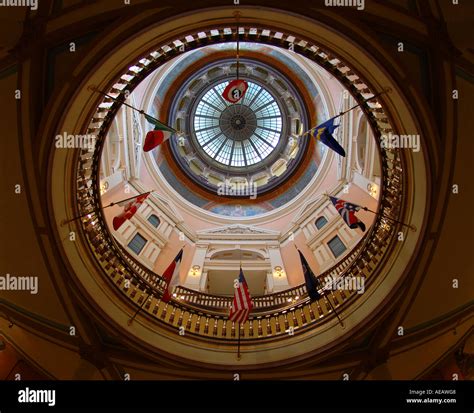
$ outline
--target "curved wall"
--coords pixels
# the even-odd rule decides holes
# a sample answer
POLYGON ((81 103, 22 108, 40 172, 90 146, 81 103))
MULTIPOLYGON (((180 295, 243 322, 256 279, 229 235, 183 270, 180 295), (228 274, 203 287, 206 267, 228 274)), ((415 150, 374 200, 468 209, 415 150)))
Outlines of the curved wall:
MULTIPOLYGON (((267 345, 248 345, 244 352, 244 363, 251 365, 277 362, 286 363, 324 351, 336 345, 343 345, 344 340, 362 327, 381 310, 387 311, 387 305, 411 263, 413 253, 417 248, 417 241, 421 231, 414 233, 408 232, 404 243, 394 246, 384 265, 383 277, 379 277, 368 293, 344 314, 346 330, 340 330, 335 319, 317 331, 310 331, 298 337, 285 339, 284 343, 267 345), (290 353, 294 358, 287 358, 290 353)), ((96 277, 96 268, 88 251, 79 243, 62 245, 84 294, 100 304, 102 316, 115 325, 132 333, 131 340, 154 351, 158 339, 161 351, 178 356, 185 353, 187 358, 224 366, 235 364, 233 350, 217 347, 209 343, 200 343, 177 337, 175 332, 162 330, 145 318, 139 318, 130 330, 126 326, 126 315, 131 310, 126 303, 117 300, 106 284, 96 277)), ((324 26, 313 24, 303 17, 262 9, 252 11, 252 18, 246 18, 248 24, 267 25, 271 27, 281 27, 329 47, 357 68, 375 90, 379 90, 392 85, 393 92, 383 100, 396 132, 416 130, 418 126, 402 95, 386 72, 364 51, 324 26)), ((201 11, 151 27, 97 63, 103 69, 92 73, 84 83, 95 84, 100 87, 108 82, 118 68, 147 49, 151 43, 156 44, 157 40, 177 33, 183 28, 212 26, 217 17, 228 21, 228 10, 201 11), (111 73, 109 80, 103 78, 103 73, 111 73)), ((410 197, 405 200, 404 218, 421 229, 426 200, 425 167, 423 152, 416 154, 405 154, 405 171, 407 188, 417 187, 417 191, 408 191, 410 197), (411 162, 411 158, 416 158, 416 162, 411 162)), ((75 159, 68 154, 55 152, 52 177, 52 195, 55 214, 59 217, 71 214, 67 200, 74 197, 71 173, 75 159)), ((81 131, 94 107, 94 101, 85 87, 79 87, 75 98, 64 112, 60 130, 81 131)), ((68 234, 68 228, 57 228, 61 239, 68 234)), ((109 39, 105 37, 102 43, 106 44, 109 39)))

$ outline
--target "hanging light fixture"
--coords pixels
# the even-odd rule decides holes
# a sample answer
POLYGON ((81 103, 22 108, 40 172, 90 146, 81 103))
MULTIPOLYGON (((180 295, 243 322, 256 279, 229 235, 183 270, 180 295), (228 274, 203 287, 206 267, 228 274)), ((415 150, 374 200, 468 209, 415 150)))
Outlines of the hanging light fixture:
POLYGON ((230 82, 225 89, 222 95, 224 99, 231 103, 236 103, 240 101, 244 96, 248 88, 248 83, 244 80, 239 78, 240 60, 240 43, 239 24, 240 12, 233 13, 237 20, 237 29, 236 34, 237 38, 236 59, 236 79, 230 82))

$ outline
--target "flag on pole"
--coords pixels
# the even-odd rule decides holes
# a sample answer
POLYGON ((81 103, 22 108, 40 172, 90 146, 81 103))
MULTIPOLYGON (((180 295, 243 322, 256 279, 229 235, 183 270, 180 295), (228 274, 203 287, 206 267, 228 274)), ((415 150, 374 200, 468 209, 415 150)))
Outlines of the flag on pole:
MULTIPOLYGON (((318 289, 322 289, 324 292, 324 288, 321 284, 319 280, 314 274, 310 268, 305 258, 302 253, 298 250, 304 274, 306 287, 311 302, 318 300, 324 296, 325 298, 326 294, 319 293, 318 289)), ((329 297, 325 301, 329 304, 332 310, 333 311, 342 327, 344 328, 344 324, 335 309, 329 297)))
POLYGON ((366 229, 366 225, 355 216, 355 212, 359 211, 361 208, 361 206, 347 202, 341 199, 331 196, 329 197, 332 202, 334 206, 341 216, 347 225, 352 229, 359 227, 364 233, 366 229))
POLYGON ((344 157, 346 156, 345 150, 342 147, 333 136, 332 134, 336 128, 341 125, 334 125, 335 120, 339 115, 332 118, 318 126, 312 131, 312 136, 321 142, 340 155, 344 157))
POLYGON ((303 270, 305 281, 306 288, 311 301, 319 300, 323 296, 319 293, 318 289, 322 288, 320 285, 319 281, 312 271, 303 254, 298 250, 299 255, 303 270))
POLYGON ((130 201, 125 201, 116 204, 124 207, 123 212, 119 215, 113 218, 113 226, 114 230, 118 230, 123 224, 127 220, 131 219, 135 214, 140 207, 148 196, 149 192, 138 196, 130 201))
POLYGON ((154 130, 147 133, 145 139, 143 149, 146 153, 150 151, 168 139, 172 134, 177 131, 161 122, 148 114, 144 114, 147 121, 154 125, 154 130))
POLYGON ((229 316, 229 320, 240 323, 244 323, 247 319, 253 306, 251 298, 249 291, 243 272, 242 268, 240 268, 238 283, 235 288, 233 301, 229 316))
POLYGON ((173 291, 175 287, 179 282, 179 272, 183 254, 183 248, 182 248, 168 267, 165 271, 162 276, 166 282, 166 289, 162 297, 162 301, 169 302, 171 298, 173 291))

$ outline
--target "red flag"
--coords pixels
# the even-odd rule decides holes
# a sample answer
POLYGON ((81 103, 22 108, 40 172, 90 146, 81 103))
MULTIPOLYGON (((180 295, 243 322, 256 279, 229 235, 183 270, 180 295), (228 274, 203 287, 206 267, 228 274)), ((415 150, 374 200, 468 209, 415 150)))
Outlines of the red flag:
POLYGON ((166 131, 158 130, 152 130, 154 131, 149 131, 146 135, 144 144, 143 148, 144 152, 148 152, 155 148, 168 139, 171 135, 171 133, 166 131))
POLYGON ((162 301, 167 302, 171 299, 171 295, 174 288, 179 282, 179 271, 183 253, 183 249, 182 248, 175 258, 165 271, 162 276, 165 280, 167 285, 165 292, 162 298, 162 301))
POLYGON ((154 130, 147 133, 144 144, 143 151, 147 152, 153 149, 162 143, 170 137, 172 133, 176 133, 176 130, 161 122, 157 119, 147 114, 143 114, 148 122, 154 125, 154 130))
POLYGON ((131 201, 127 202, 117 203, 121 206, 124 206, 124 211, 113 219, 113 226, 114 230, 118 230, 123 224, 127 220, 131 219, 140 207, 147 197, 148 197, 149 193, 145 193, 147 194, 140 195, 131 201))
POLYGON ((243 98, 248 88, 248 84, 245 80, 239 79, 235 79, 228 84, 224 91, 222 95, 224 99, 231 103, 236 103, 243 98))

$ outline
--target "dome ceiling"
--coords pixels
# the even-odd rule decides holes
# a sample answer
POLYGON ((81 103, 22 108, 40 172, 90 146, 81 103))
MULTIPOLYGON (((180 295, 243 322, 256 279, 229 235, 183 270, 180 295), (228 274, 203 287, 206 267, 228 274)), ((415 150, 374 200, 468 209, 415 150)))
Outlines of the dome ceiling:
POLYGON ((210 162, 215 161, 223 166, 243 169, 244 173, 247 168, 265 161, 274 150, 283 138, 283 130, 282 113, 275 97, 265 87, 248 80, 248 91, 242 100, 237 104, 232 104, 222 99, 222 94, 229 82, 224 80, 213 86, 201 97, 191 117, 192 121, 191 130, 196 138, 200 149, 209 157, 210 162))
POLYGON ((297 165, 303 154, 307 145, 307 139, 299 140, 297 134, 298 130, 308 124, 306 110, 299 95, 289 81, 277 71, 255 59, 243 59, 240 64, 241 78, 248 82, 248 89, 243 99, 234 105, 228 102, 221 96, 229 81, 236 78, 236 68, 235 59, 226 59, 209 64, 188 78, 174 98, 169 118, 170 122, 176 121, 178 130, 183 132, 180 138, 171 142, 171 149, 176 160, 194 181, 215 194, 220 184, 239 178, 239 182, 257 187, 260 195, 274 188, 288 177, 297 165), (278 167, 282 172, 277 175, 271 171, 278 167))
POLYGON ((240 77, 248 82, 249 88, 243 99, 237 104, 230 104, 223 99, 222 93, 229 81, 236 78, 235 43, 211 46, 181 55, 161 76, 155 89, 152 110, 182 133, 155 151, 155 159, 159 174, 185 199, 198 207, 225 216, 254 216, 271 211, 290 201, 308 185, 318 172, 325 147, 299 135, 312 123, 326 117, 326 107, 320 95, 320 87, 301 64, 284 52, 272 47, 248 43, 241 43, 240 77))
MULTIPOLYGON (((331 175, 325 183, 325 184, 318 186, 321 181, 315 180, 310 184, 311 191, 304 191, 309 186, 306 182, 301 191, 294 183, 298 183, 301 179, 302 175, 295 181, 291 182, 292 186, 292 189, 285 188, 284 194, 280 194, 276 197, 269 200, 268 203, 272 202, 279 196, 284 195, 291 194, 292 198, 284 200, 280 205, 280 206, 284 205, 289 208, 281 208, 281 210, 285 210, 285 216, 278 216, 276 220, 275 218, 277 214, 267 214, 261 218, 259 228, 257 228, 257 234, 259 237, 263 234, 270 242, 268 244, 268 250, 269 262, 265 263, 270 265, 265 271, 270 270, 267 274, 269 274, 273 282, 278 281, 278 275, 271 272, 270 271, 278 266, 274 265, 278 262, 272 256, 273 252, 279 252, 274 250, 278 250, 278 245, 270 241, 276 241, 280 243, 280 249, 283 253, 283 247, 287 253, 290 248, 290 245, 293 241, 292 237, 294 236, 295 232, 293 231, 294 227, 299 231, 297 235, 303 243, 303 236, 308 242, 308 246, 312 247, 311 242, 314 246, 319 247, 319 245, 314 245, 319 242, 320 238, 317 233, 311 232, 312 231, 316 231, 314 225, 306 221, 314 219, 320 211, 317 210, 311 211, 312 217, 307 216, 307 211, 306 207, 310 205, 313 208, 317 208, 322 207, 326 208, 326 206, 329 201, 325 200, 326 201, 320 200, 322 205, 315 205, 314 198, 312 198, 319 189, 319 196, 323 190, 331 188, 328 186, 329 179, 332 179, 334 184, 338 183, 334 190, 339 192, 343 190, 342 187, 344 182, 341 178, 342 174, 338 174, 344 166, 347 171, 351 172, 351 165, 346 164, 342 165, 341 159, 334 156, 333 152, 326 151, 323 161, 318 164, 320 164, 319 171, 319 176, 323 170, 323 172, 327 173, 329 168, 325 168, 327 158, 330 162, 326 165, 331 165, 330 170, 331 175), (272 236, 269 235, 270 229, 264 228, 264 225, 269 225, 263 220, 267 220, 272 219, 276 222, 270 223, 278 230, 271 230, 272 236), (300 211, 299 216, 292 215, 286 210, 299 207, 300 211), (288 230, 282 225, 287 225, 289 222, 292 226, 288 230), (312 197, 304 200, 305 195, 311 195, 312 197), (271 237, 278 237, 278 241, 271 237), (300 193, 296 192, 296 197, 294 191, 298 191, 299 189, 300 193), (303 206, 301 201, 306 201, 303 206), (282 246, 284 242, 287 245, 282 246), (311 224, 311 231, 309 226, 311 224)), ((185 242, 188 232, 190 236, 189 240, 196 245, 196 252, 195 256, 197 256, 198 249, 207 249, 210 245, 200 245, 201 240, 204 243, 206 234, 211 234, 222 233, 222 228, 213 228, 202 231, 201 229, 197 230, 197 224, 209 226, 206 222, 199 222, 195 219, 198 214, 192 215, 189 213, 190 209, 187 202, 183 202, 176 196, 175 198, 175 193, 179 193, 179 185, 173 186, 163 171, 160 162, 156 162, 159 166, 154 177, 157 178, 155 182, 148 181, 144 182, 145 185, 161 189, 160 190, 160 194, 153 194, 154 202, 150 203, 149 207, 153 209, 155 207, 163 211, 163 219, 169 220, 173 221, 170 224, 166 223, 166 228, 164 224, 161 231, 170 229, 170 232, 165 232, 162 239, 166 240, 166 242, 172 242, 176 241, 176 245, 181 244, 183 240, 185 242), (188 230, 182 223, 193 225, 196 230, 194 233, 188 230), (170 233, 175 229, 173 228, 177 228, 173 234, 174 240, 169 237, 170 233), (177 205, 175 210, 169 211, 173 207, 173 203, 177 205), (182 212, 181 217, 176 214, 182 212), (172 187, 172 191, 166 186, 172 187), (169 181, 165 184, 165 179, 169 181), (165 200, 169 203, 164 204, 165 200)), ((363 240, 356 241, 358 240, 357 233, 354 237, 347 233, 350 230, 345 227, 343 222, 340 222, 340 218, 334 210, 334 207, 331 205, 332 210, 329 216, 333 218, 333 222, 337 227, 337 231, 341 230, 341 237, 345 238, 342 234, 349 235, 347 240, 351 242, 347 246, 347 252, 343 262, 328 268, 326 267, 321 272, 321 277, 326 274, 332 278, 332 276, 339 277, 341 276, 341 269, 344 269, 344 272, 348 274, 352 274, 352 271, 358 271, 357 274, 361 273, 366 278, 368 274, 364 272, 366 270, 372 274, 374 260, 376 265, 379 262, 385 262, 384 258, 386 257, 384 255, 388 249, 383 248, 390 242, 397 244, 394 233, 389 237, 392 226, 384 222, 383 218, 379 218, 363 240), (364 249, 367 245, 371 246, 367 252, 364 249)), ((157 73, 158 80, 163 80, 162 84, 157 83, 153 84, 144 84, 142 88, 136 88, 136 96, 131 97, 132 102, 138 106, 136 107, 143 107, 146 112, 168 123, 172 123, 172 126, 183 132, 172 138, 171 142, 183 140, 182 141, 190 143, 190 137, 186 135, 186 131, 184 128, 187 120, 186 115, 187 111, 184 106, 180 107, 178 106, 177 110, 185 112, 173 119, 173 115, 172 114, 175 109, 170 106, 174 99, 179 96, 180 91, 179 87, 185 84, 180 77, 177 65, 172 64, 165 67, 163 67, 161 71, 157 73), (165 86, 165 80, 169 79, 168 87, 168 91, 163 93, 160 92, 160 87, 165 86), (166 75, 172 73, 175 75, 174 79, 170 79, 166 75), (183 123, 183 125, 179 125, 179 121, 183 123), (147 95, 145 98, 142 96, 147 95)), ((344 105, 354 104, 343 98, 343 89, 335 87, 328 93, 328 87, 324 88, 324 86, 321 87, 322 93, 325 93, 324 98, 317 93, 311 93, 315 90, 319 90, 313 83, 313 89, 310 87, 303 89, 299 89, 302 96, 305 89, 306 90, 305 103, 311 102, 313 107, 313 112, 311 112, 311 105, 309 105, 310 117, 310 121, 307 125, 313 125, 319 123, 322 119, 327 118, 329 114, 333 116, 337 111, 340 107, 336 108, 332 98, 338 95, 343 106, 344 105), (323 109, 318 111, 315 110, 316 102, 323 102, 323 109), (328 104, 329 101, 329 105, 327 112, 324 111, 324 105, 328 104), (313 100, 312 102, 308 99, 308 95, 312 96, 313 100)), ((388 209, 390 213, 398 211, 394 208, 398 208, 402 205, 397 201, 401 198, 403 186, 396 183, 401 182, 401 178, 396 174, 400 174, 403 170, 400 165, 401 163, 400 159, 395 157, 394 153, 389 152, 384 160, 386 162, 381 164, 385 168, 383 173, 388 173, 390 178, 393 178, 387 180, 387 184, 384 188, 389 195, 389 198, 384 199, 385 202, 381 203, 382 208, 388 209), (391 200, 391 203, 386 201, 391 200)), ((314 342, 315 348, 323 347, 327 344, 334 342, 334 335, 332 331, 321 341, 322 334, 318 331, 316 335, 312 335, 313 333, 312 325, 319 322, 320 315, 323 315, 324 310, 317 308, 312 308, 310 303, 301 303, 302 306, 306 306, 304 309, 300 307, 301 317, 301 326, 298 324, 298 333, 304 334, 308 331, 311 335, 311 338, 314 342), (302 311, 307 311, 306 314, 302 311)), ((89 204, 85 204, 84 208, 87 207, 89 211, 93 211, 87 219, 91 219, 90 224, 85 218, 83 223, 86 231, 88 231, 88 235, 92 246, 96 249, 97 255, 101 254, 104 250, 108 255, 110 250, 102 246, 101 241, 107 239, 106 237, 111 235, 102 224, 106 221, 100 216, 96 216, 91 214, 97 214, 101 211, 97 208, 90 208, 89 204), (104 232, 99 234, 99 229, 104 232), (95 221, 91 220, 95 219, 95 221)), ((192 108, 194 108, 194 103, 190 103, 195 101, 197 105, 199 104, 201 97, 205 95, 209 90, 209 88, 214 84, 209 77, 207 77, 203 74, 194 80, 202 84, 196 83, 196 89, 184 93, 189 101, 192 108)), ((156 156, 160 159, 159 157, 170 165, 180 166, 172 162, 172 161, 178 158, 173 158, 173 154, 170 150, 169 140, 167 143, 160 148, 155 153, 142 156, 138 159, 145 159, 142 170, 148 169, 155 159, 154 156, 156 156)), ((83 191, 77 198, 83 197, 82 193, 88 193, 90 188, 82 182, 87 182, 90 175, 98 170, 98 169, 94 163, 94 168, 90 168, 90 164, 86 160, 78 165, 82 168, 78 173, 78 188, 83 191)), ((380 120, 380 125, 377 123, 377 127, 383 128, 383 131, 390 131, 390 125, 386 125, 385 117, 380 119, 380 115, 383 115, 383 109, 378 102, 374 102, 371 106, 367 107, 373 112, 370 112, 371 120, 376 123, 379 118, 380 120)), ((281 328, 280 324, 273 323, 272 319, 272 324, 268 323, 265 334, 267 334, 269 339, 273 340, 273 335, 277 336, 275 342, 279 340, 282 336, 286 336, 285 329, 288 327, 281 328), (272 325, 279 326, 275 331, 272 331, 272 325)), ((224 240, 227 242, 232 243, 233 247, 231 248, 238 248, 239 250, 242 242, 252 243, 252 239, 249 241, 248 233, 236 234, 240 237, 237 239, 224 232, 224 240), (238 242, 240 244, 236 247, 234 245, 238 242)), ((221 327, 222 331, 221 336, 223 341, 228 339, 228 328, 223 326, 223 324, 219 327, 219 321, 215 318, 210 320, 208 324, 206 319, 206 325, 213 326, 216 328, 217 333, 215 334, 208 329, 204 329, 203 335, 218 334, 221 327)), ((342 125, 338 132, 343 128, 346 133, 342 136, 338 136, 338 138, 344 138, 343 143, 350 144, 354 141, 352 133, 354 128, 342 125)), ((305 172, 309 169, 306 162, 309 160, 314 162, 313 154, 307 150, 307 154, 302 161, 300 161, 298 170, 304 170, 305 172)), ((125 149, 129 149, 132 145, 138 146, 137 137, 135 131, 129 126, 129 135, 131 139, 127 143, 131 144, 125 149)), ((152 273, 145 273, 141 272, 139 276, 148 282, 162 282, 156 277, 155 279, 152 273)), ((294 65, 298 66, 295 62, 296 59, 291 59, 291 55, 288 51, 284 50, 280 53, 286 57, 290 66, 290 71, 294 71, 293 68, 294 65)), ((162 317, 158 312, 158 306, 150 301, 150 306, 148 309, 145 305, 145 310, 157 317, 162 317)), ((187 73, 180 72, 187 78, 200 69, 196 65, 192 65, 187 73)), ((371 91, 368 87, 364 87, 360 92, 358 96, 361 101, 366 93, 373 96, 371 91)), ((131 127, 130 116, 125 116, 130 112, 122 111, 123 118, 120 123, 126 123, 131 127)), ((120 273, 115 272, 112 277, 120 276, 124 279, 127 278, 128 273, 125 273, 125 267, 120 268, 120 273)), ((302 297, 304 297, 304 290, 297 290, 302 286, 296 286, 294 293, 298 292, 296 300, 298 300, 302 297)), ((342 303, 349 302, 353 297, 341 294, 340 298, 342 303)), ((92 203, 97 202, 98 198, 94 193, 94 196, 86 196, 88 202, 92 203)), ((127 252, 124 245, 117 244, 117 248, 124 249, 123 253, 118 250, 122 257, 126 257, 127 252)), ((284 99, 290 96, 286 94, 277 95, 272 93, 276 101, 282 98, 284 99)), ((282 351, 287 354, 289 351, 293 354, 300 355, 285 345, 282 351)), ((209 216, 208 222, 216 218, 212 214, 208 214, 206 210, 200 214, 209 216)), ((199 268, 204 269, 207 264, 205 260, 205 255, 203 255, 204 263, 203 261, 199 267, 196 266, 196 272, 199 268)), ((268 83, 261 84, 263 90, 267 85, 272 86, 273 82, 272 83, 267 75, 266 79, 268 83)), ((249 341, 253 340, 253 328, 251 333, 244 337, 249 341)), ((133 186, 140 177, 133 176, 130 181, 133 186)), ((342 62, 339 63, 333 62, 334 66, 338 64, 337 68, 346 68, 342 62)), ((332 248, 334 258, 339 258, 341 251, 339 247, 337 255, 332 248)), ((222 305, 223 311, 227 312, 229 307, 226 303, 218 305, 222 305)), ((200 321, 199 321, 195 330, 196 334, 200 334, 200 321)), ((272 353, 273 360, 279 360, 279 354, 272 353)), ((173 312, 173 317, 168 317, 168 314, 164 313, 167 320, 175 320, 173 312)), ((207 51, 203 49, 200 50, 201 54, 201 58, 203 53, 205 56, 207 51)), ((316 139, 307 139, 308 143, 314 143, 316 139)), ((135 265, 137 261, 133 261, 133 257, 130 259, 131 265, 135 265)), ((141 228, 145 228, 142 224, 148 225, 144 222, 138 223, 141 228)), ((365 85, 361 79, 356 83, 360 85, 365 85)), ((192 189, 188 189, 189 194, 194 195, 194 191, 192 189)), ((282 305, 286 307, 288 301, 283 300, 282 305)), ((126 77, 122 80, 128 82, 130 78, 126 77)), ((228 230, 230 226, 225 226, 224 231, 228 230)), ((187 300, 186 296, 183 294, 184 298, 180 297, 180 299, 187 300)), ((173 346, 176 346, 176 340, 173 339, 173 346)), ((351 74, 349 66, 347 67, 347 71, 351 74)), ((110 122, 110 116, 106 117, 108 122, 110 122)), ((288 267, 293 269, 295 265, 287 264, 292 266, 288 267)), ((117 280, 113 278, 114 284, 117 284, 117 280)), ((286 265, 284 260, 278 258, 278 260, 283 262, 286 265)), ((135 155, 139 151, 135 151, 131 154, 135 155)), ((295 323, 299 322, 295 315, 295 323)), ((104 268, 109 264, 105 261, 104 268)), ((185 315, 190 321, 191 316, 185 315)), ((335 81, 331 86, 337 86, 335 81)), ((174 321, 164 321, 171 324, 174 321)), ((105 127, 109 126, 104 120, 105 127)), ((326 308, 328 315, 331 311, 326 308)), ((190 38, 192 40, 195 38, 191 37, 186 37, 186 39, 190 38)), ((299 70, 298 76, 299 74, 305 70, 299 70)), ((148 178, 148 176, 143 176, 144 180, 148 178)), ((378 300, 377 304, 380 302, 383 297, 378 300)), ((337 238, 335 237, 328 242, 330 242, 337 238)), ((311 46, 308 46, 308 50, 311 50, 311 46)), ((181 56, 185 59, 185 53, 181 56)), ((244 56, 247 58, 250 60, 250 56, 244 56)), ((181 65, 181 69, 185 69, 185 67, 181 65)), ((282 120, 282 128, 284 127, 284 123, 282 120)), ((179 149, 185 145, 179 145, 179 149)), ((84 157, 90 155, 84 153, 84 157)), ((188 182, 192 182, 192 180, 188 178, 188 182)), ((158 242, 157 244, 158 248, 161 248, 158 242)), ((130 249, 132 249, 131 243, 126 245, 130 245, 130 249)), ((198 320, 202 320, 200 316, 198 316, 198 320)), ((173 63, 184 63, 181 61, 177 62, 173 63)), ((192 89, 193 84, 189 84, 192 89)), ((100 106, 98 110, 103 110, 100 106)), ((136 157, 133 157, 132 161, 134 161, 136 157)), ((143 267, 140 267, 139 271, 141 271, 143 267)), ((211 355, 215 358, 215 353, 211 355)), ((352 83, 356 82, 353 78, 352 83)), ((275 311, 272 307, 271 312, 275 311)), ((173 64, 170 58, 169 62, 173 64)), ((313 177, 318 171, 315 171, 313 177)), ((278 174, 274 174, 274 176, 279 176, 278 174)), ((262 200, 258 199, 256 200, 259 202, 262 200)), ((250 229, 251 233, 253 230, 251 227, 250 229)), ((292 250, 296 255, 294 248, 292 250)), ((267 50, 271 50, 270 46, 267 50)), ((208 57, 213 53, 209 53, 208 57)), ((323 53, 326 57, 327 53, 323 53)), ((216 83, 219 79, 215 79, 216 83)), ((188 113, 192 115, 192 111, 188 113)), ((292 118, 289 120, 291 124, 292 118)), ((205 221, 203 217, 201 221, 205 221)), ((136 254, 140 254, 140 252, 136 252, 136 254)), ((273 314, 269 314, 272 318, 273 314)), ((174 347, 172 351, 176 351, 174 347)), ((289 116, 292 116, 291 111, 289 116)), ((161 242, 161 239, 156 240, 161 242)), ((291 263, 291 260, 286 262, 291 263)), ((380 277, 375 280, 380 280, 380 277)), ((194 289, 192 294, 195 294, 194 289)), ((174 309, 169 310, 174 312, 174 309)), ((280 318, 277 314, 278 319, 280 320, 280 318)), ((370 194, 365 197, 368 198, 370 194)), ((212 241, 214 238, 210 237, 212 241)), ((153 252, 157 250, 156 247, 153 252)), ((148 304, 147 298, 145 300, 148 304)), ((385 156, 384 152, 381 153, 385 156)), ((203 352, 208 350, 204 349, 203 352)), ((325 77, 329 79, 329 76, 325 77)), ((321 105, 320 107, 317 109, 321 109, 321 105)), ((297 140, 303 140, 302 138, 297 140)), ((114 211, 108 211, 111 213, 114 211)), ((214 222, 211 224, 215 224, 215 220, 214 222)), ((204 288, 208 288, 205 285, 204 288)), ((160 298, 160 295, 156 296, 160 298)), ((306 297, 302 299, 306 300, 306 297)), ((359 317, 358 313, 356 317, 359 317)), ((220 58, 222 61, 222 56, 220 58)), ((256 205, 261 205, 261 203, 256 205)), ((281 269, 282 267, 277 267, 281 269)), ((148 258, 150 255, 147 255, 148 258)), ((256 85, 257 81, 255 81, 256 85)), ((401 271, 403 271, 402 267, 401 271)), ((135 295, 131 298, 135 297, 135 295)), ((329 235, 333 234, 326 234, 329 235)))

